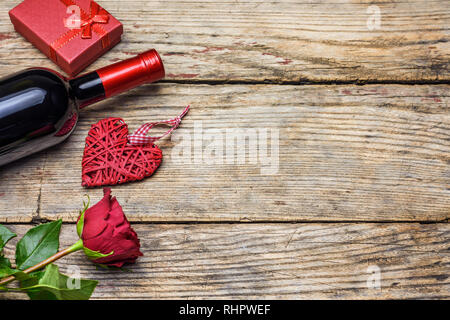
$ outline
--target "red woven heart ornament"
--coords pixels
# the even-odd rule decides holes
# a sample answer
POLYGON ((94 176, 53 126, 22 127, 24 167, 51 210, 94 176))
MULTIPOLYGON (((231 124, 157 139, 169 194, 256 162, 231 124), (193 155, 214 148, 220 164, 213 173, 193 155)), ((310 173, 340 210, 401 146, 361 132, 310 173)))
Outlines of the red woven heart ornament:
POLYGON ((183 117, 188 113, 189 105, 181 115, 174 119, 146 124, 142 125, 133 135, 129 135, 128 127, 122 118, 110 118, 104 119, 93 125, 88 134, 82 162, 82 186, 87 187, 95 187, 109 185, 116 185, 134 181, 139 181, 154 174, 162 162, 163 155, 161 150, 153 143, 156 141, 168 135, 178 128, 183 117), (151 128, 161 124, 170 125, 172 128, 160 137, 150 137, 146 135, 151 128))

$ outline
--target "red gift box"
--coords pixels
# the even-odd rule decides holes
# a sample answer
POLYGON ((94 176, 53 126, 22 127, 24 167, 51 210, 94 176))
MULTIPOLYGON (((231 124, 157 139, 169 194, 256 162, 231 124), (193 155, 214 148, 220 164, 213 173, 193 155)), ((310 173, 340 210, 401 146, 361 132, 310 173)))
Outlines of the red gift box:
POLYGON ((121 23, 95 2, 90 0, 25 0, 9 12, 11 20, 18 32, 45 54, 63 70, 71 76, 76 75, 110 49, 120 42, 123 31, 123 27, 121 23))

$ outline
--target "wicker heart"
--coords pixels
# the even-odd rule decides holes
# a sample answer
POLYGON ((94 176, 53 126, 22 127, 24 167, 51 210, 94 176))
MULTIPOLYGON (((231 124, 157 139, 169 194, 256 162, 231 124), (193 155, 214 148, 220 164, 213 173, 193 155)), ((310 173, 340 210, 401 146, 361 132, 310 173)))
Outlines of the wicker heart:
POLYGON ((136 146, 128 144, 128 125, 120 118, 109 118, 100 121, 92 126, 86 139, 86 143, 82 163, 82 185, 85 187, 92 187, 121 184, 129 182, 141 180, 152 175, 160 165, 162 161, 162 152, 157 146, 152 143, 142 146, 136 146))

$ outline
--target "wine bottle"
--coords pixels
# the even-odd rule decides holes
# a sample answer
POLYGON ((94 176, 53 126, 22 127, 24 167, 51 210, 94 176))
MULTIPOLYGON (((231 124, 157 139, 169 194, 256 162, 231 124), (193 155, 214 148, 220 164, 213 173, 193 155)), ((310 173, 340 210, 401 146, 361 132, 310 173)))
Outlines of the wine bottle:
POLYGON ((70 80, 65 78, 56 72, 45 68, 34 68, 28 69, 0 80, 0 166, 40 151, 60 143, 69 137, 74 130, 78 120, 79 110, 87 106, 146 83, 151 83, 164 78, 165 74, 163 63, 157 51, 153 49, 137 56, 70 80))

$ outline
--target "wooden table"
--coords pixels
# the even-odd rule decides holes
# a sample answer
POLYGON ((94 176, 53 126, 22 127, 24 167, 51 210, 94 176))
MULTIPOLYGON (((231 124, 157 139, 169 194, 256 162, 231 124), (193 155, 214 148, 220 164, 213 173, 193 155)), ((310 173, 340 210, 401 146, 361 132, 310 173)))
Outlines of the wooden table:
MULTIPOLYGON (((79 253, 58 261, 63 273, 70 265, 80 265, 82 277, 101 280, 93 299, 130 298, 215 298, 332 299, 449 298, 450 146, 450 2, 429 0, 395 1, 226 0, 218 1, 102 0, 98 2, 125 24, 123 42, 89 67, 90 71, 154 47, 160 52, 167 68, 167 78, 159 84, 145 86, 82 111, 77 131, 66 143, 0 169, 0 221, 21 236, 34 224, 63 218, 61 248, 76 241, 75 221, 86 193, 95 202, 101 198, 102 189, 82 189, 80 164, 86 135, 92 123, 109 116, 123 117, 133 130, 144 122, 172 118, 189 103, 193 108, 173 137, 159 143, 165 155, 164 163, 152 179, 112 188, 141 239, 144 255, 129 273, 98 270, 79 253), (193 145, 202 144, 205 156, 209 141, 194 131, 200 126, 209 138, 233 132, 268 132, 269 147, 278 145, 278 166, 265 171, 264 158, 238 160, 239 151, 231 153, 231 163, 211 162, 193 145), (193 154, 185 162, 175 161, 182 138, 192 143, 193 154), (369 285, 374 276, 380 275, 381 287, 369 285)), ((5 75, 30 66, 57 67, 15 32, 6 13, 21 1, 3 0, 0 4, 0 75, 5 75)), ((244 139, 237 148, 249 156, 244 139)), ((14 241, 5 252, 12 257, 14 241)))

